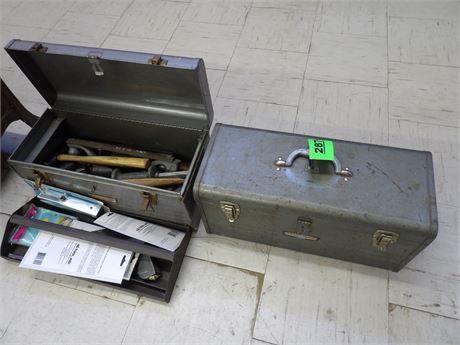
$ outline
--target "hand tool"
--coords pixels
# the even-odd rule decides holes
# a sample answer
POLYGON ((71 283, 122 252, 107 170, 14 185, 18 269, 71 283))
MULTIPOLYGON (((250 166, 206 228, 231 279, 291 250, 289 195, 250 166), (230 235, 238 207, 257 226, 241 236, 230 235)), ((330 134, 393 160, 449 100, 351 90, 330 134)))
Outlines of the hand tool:
MULTIPOLYGON (((154 155, 158 154, 149 152, 146 151, 136 150, 137 153, 139 153, 138 157, 147 158, 153 159, 156 163, 155 165, 163 165, 166 171, 176 171, 179 169, 179 165, 184 164, 178 159, 169 159, 169 157, 159 158, 150 158, 154 155), (148 154, 140 154, 145 152, 148 154)), ((97 154, 92 150, 86 147, 81 144, 76 144, 79 142, 88 142, 90 146, 92 143, 101 144, 100 143, 71 138, 66 141, 67 145, 69 148, 69 154, 80 155, 80 150, 86 153, 87 156, 96 156, 97 154)), ((112 145, 113 147, 118 148, 124 148, 118 151, 126 151, 126 152, 118 152, 126 154, 130 156, 135 156, 131 152, 127 152, 126 148, 119 146, 112 145)), ((113 151, 107 149, 106 151, 112 152, 113 151)), ((102 146, 111 144, 102 144, 102 146)), ((132 176, 135 178, 140 176, 132 176)), ((102 151, 102 148, 97 150, 102 151)), ((159 155, 165 155, 164 153, 159 155)))
POLYGON ((137 273, 140 278, 144 280, 150 281, 154 281, 158 279, 160 276, 160 272, 158 268, 153 261, 150 256, 142 254, 141 254, 139 258, 138 264, 137 267, 137 273))
POLYGON ((157 187, 173 185, 179 185, 183 183, 185 179, 179 178, 140 178, 138 179, 125 179, 121 181, 123 181, 146 186, 157 187))
POLYGON ((67 161, 85 163, 100 165, 122 167, 138 168, 143 169, 147 169, 149 163, 149 159, 143 158, 126 157, 114 156, 82 156, 65 154, 61 154, 57 156, 57 161, 67 161))
POLYGON ((113 169, 112 173, 111 173, 110 177, 114 179, 120 179, 118 180, 124 179, 147 178, 154 178, 152 177, 164 178, 173 177, 184 178, 188 175, 188 171, 163 172, 156 166, 152 166, 153 162, 152 163, 148 170, 146 171, 122 173, 120 169, 113 169))
POLYGON ((179 165, 180 167, 181 162, 179 159, 175 159, 171 162, 170 162, 162 160, 156 160, 154 161, 156 165, 163 166, 165 171, 171 171, 171 172, 179 170, 179 165))
POLYGON ((64 163, 60 163, 57 167, 61 169, 68 170, 76 171, 75 170, 79 167, 73 162, 62 162, 64 163))
POLYGON ((110 177, 114 179, 119 179, 138 178, 144 178, 155 177, 156 172, 162 171, 162 167, 157 164, 156 165, 156 161, 152 161, 147 171, 131 172, 126 173, 122 173, 120 169, 114 169, 111 174, 110 177))
POLYGON ((71 155, 80 155, 81 153, 79 149, 73 146, 68 146, 68 150, 67 153, 71 155))
POLYGON ((153 176, 155 177, 164 178, 171 177, 184 178, 188 175, 189 171, 187 170, 183 170, 185 171, 166 172, 158 172, 153 176))
POLYGON ((110 167, 106 166, 95 165, 91 165, 89 166, 88 167, 88 172, 95 175, 106 177, 111 177, 112 171, 115 170, 110 167))
POLYGON ((93 151, 83 146, 79 145, 73 145, 67 144, 68 148, 68 154, 74 154, 78 155, 82 150, 87 156, 96 156, 96 153, 93 151))
POLYGON ((97 149, 130 156, 145 158, 156 160, 162 160, 168 162, 172 162, 175 160, 174 156, 170 153, 163 153, 146 151, 133 148, 122 145, 105 143, 87 140, 74 138, 70 138, 65 142, 69 145, 80 145, 88 148, 97 149))

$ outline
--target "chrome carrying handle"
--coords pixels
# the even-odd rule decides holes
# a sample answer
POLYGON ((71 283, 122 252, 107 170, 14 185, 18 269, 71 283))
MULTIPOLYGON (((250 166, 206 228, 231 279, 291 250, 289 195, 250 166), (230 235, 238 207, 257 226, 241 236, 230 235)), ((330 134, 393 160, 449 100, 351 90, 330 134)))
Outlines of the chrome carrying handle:
MULTIPOLYGON (((281 156, 274 162, 275 166, 279 168, 284 167, 291 167, 296 159, 299 157, 309 158, 309 149, 297 149, 290 153, 287 159, 285 161, 281 156)), ((350 177, 353 175, 351 171, 346 168, 342 170, 342 165, 335 155, 332 161, 334 166, 335 174, 346 177, 350 177)))

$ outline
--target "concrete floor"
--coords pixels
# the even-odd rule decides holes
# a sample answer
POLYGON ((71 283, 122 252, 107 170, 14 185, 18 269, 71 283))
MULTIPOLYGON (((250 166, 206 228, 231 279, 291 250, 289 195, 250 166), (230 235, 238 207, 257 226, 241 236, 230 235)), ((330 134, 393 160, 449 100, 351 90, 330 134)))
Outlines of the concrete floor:
MULTIPOLYGON (((199 57, 205 60, 214 107, 215 121, 233 124, 431 151, 434 158, 440 227, 438 239, 398 273, 206 234, 202 228, 193 236, 170 304, 155 302, 74 279, 24 270, 0 260, 0 343, 5 344, 242 344, 399 343, 460 344, 460 320, 459 139, 459 2, 361 1, 194 0, 190 2, 157 0, 71 1, 5 1, 1 0, 1 37, 4 44, 12 38, 199 57)), ((29 109, 39 115, 47 104, 2 51, 1 76, 29 109)), ((11 213, 31 197, 31 190, 12 172, 1 188, 1 229, 11 213)), ((25 125, 18 123, 11 126, 10 131, 27 132, 25 125)))

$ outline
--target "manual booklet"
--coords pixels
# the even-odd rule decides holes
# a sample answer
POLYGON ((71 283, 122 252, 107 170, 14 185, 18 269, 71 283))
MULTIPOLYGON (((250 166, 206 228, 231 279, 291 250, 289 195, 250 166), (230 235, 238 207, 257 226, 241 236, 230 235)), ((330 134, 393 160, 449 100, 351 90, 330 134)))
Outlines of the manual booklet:
POLYGON ((37 235, 26 253, 19 266, 25 268, 68 275, 120 284, 121 283, 131 261, 132 252, 70 237, 55 234, 44 231, 40 231, 37 235))
POLYGON ((112 212, 109 212, 104 214, 95 220, 94 223, 106 228, 131 237, 142 241, 174 252, 180 245, 186 233, 180 231, 174 230, 158 225, 133 218, 112 212))

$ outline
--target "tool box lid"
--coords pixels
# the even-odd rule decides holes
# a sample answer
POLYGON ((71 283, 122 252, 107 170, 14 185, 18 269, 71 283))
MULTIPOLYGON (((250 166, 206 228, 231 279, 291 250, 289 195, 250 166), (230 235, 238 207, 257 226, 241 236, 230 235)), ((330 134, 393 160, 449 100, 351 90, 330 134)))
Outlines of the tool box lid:
POLYGON ((123 51, 18 40, 12 40, 4 48, 53 109, 65 111, 121 118, 129 118, 130 120, 196 129, 205 129, 210 127, 213 117, 212 107, 204 63, 202 59, 123 51))

